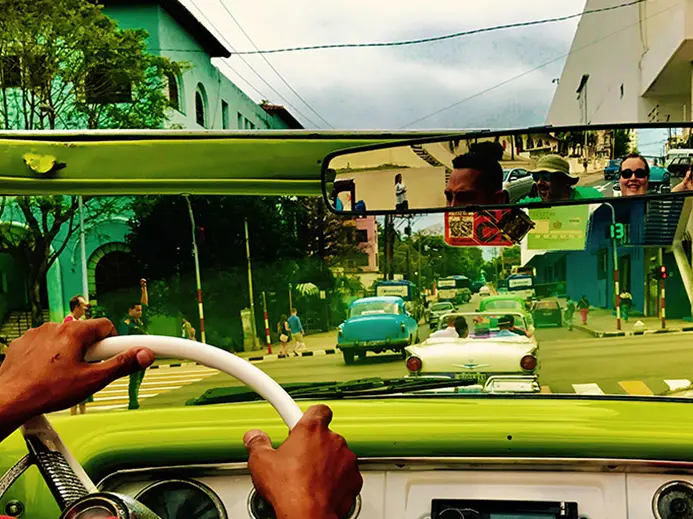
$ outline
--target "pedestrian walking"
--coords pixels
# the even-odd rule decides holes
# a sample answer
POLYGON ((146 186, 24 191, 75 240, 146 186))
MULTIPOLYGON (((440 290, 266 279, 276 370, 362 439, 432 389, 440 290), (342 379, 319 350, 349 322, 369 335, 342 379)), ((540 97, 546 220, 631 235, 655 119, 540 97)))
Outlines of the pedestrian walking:
POLYGON ((620 295, 620 300, 621 314, 625 322, 629 322, 629 317, 630 311, 632 307, 632 296, 626 288, 620 295))
POLYGON ((584 294, 578 302, 577 307, 580 313, 583 325, 587 325, 587 321, 590 308, 590 304, 586 296, 584 294))
POLYGON ((297 310, 294 308, 292 308, 291 315, 288 320, 289 329, 294 345, 293 352, 296 354, 301 350, 305 349, 305 343, 303 342, 304 334, 304 330, 300 319, 297 314, 297 310))
MULTIPOLYGON (((118 328, 118 334, 123 336, 130 335, 148 335, 147 329, 148 321, 147 316, 148 300, 147 283, 145 279, 140 279, 141 293, 140 302, 135 302, 128 308, 128 316, 121 321, 118 328)), ((128 409, 132 410, 139 409, 138 395, 141 384, 145 375, 145 370, 141 370, 130 375, 128 390, 129 396, 129 402, 128 409)))
MULTIPOLYGON (((64 318, 63 323, 71 322, 75 322, 83 319, 88 318, 87 314, 90 309, 90 306, 84 297, 77 295, 70 299, 69 304, 70 313, 64 318)), ((78 410, 80 414, 86 414, 86 404, 93 401, 93 396, 89 396, 88 398, 76 405, 71 407, 70 411, 72 416, 78 415, 78 410)))
POLYGON ((278 323, 277 324, 277 330, 279 335, 280 343, 281 344, 280 349, 279 356, 284 357, 288 356, 288 344, 291 337, 291 333, 288 322, 287 316, 284 314, 282 314, 278 323))
POLYGON ((575 303, 571 297, 567 297, 565 315, 564 317, 569 329, 567 330, 572 331, 573 327, 573 319, 576 307, 575 303))

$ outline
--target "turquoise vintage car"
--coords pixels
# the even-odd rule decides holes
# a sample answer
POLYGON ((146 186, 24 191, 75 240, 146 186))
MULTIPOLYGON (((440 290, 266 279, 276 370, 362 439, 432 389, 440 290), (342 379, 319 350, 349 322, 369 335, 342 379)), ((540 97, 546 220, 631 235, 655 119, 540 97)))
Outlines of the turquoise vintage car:
POLYGON ((341 350, 346 364, 353 364, 355 356, 364 359, 368 351, 379 353, 386 351, 401 352, 404 356, 404 348, 419 341, 418 325, 416 319, 411 316, 406 309, 404 300, 400 297, 388 296, 357 299, 348 306, 348 318, 339 326, 337 336, 337 347, 341 350))

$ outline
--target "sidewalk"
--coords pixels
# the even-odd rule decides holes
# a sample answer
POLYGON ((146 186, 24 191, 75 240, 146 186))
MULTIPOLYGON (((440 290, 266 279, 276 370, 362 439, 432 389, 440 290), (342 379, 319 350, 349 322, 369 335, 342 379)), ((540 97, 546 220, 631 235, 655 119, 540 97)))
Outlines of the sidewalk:
POLYGON ((596 337, 606 337, 640 335, 657 333, 686 332, 693 332, 693 322, 680 319, 666 319, 666 328, 662 329, 661 321, 659 317, 629 316, 629 321, 626 323, 622 317, 621 322, 621 331, 617 330, 617 322, 616 317, 611 310, 595 308, 591 308, 587 321, 587 326, 582 326, 580 315, 576 310, 573 320, 573 328, 584 331, 596 337), (639 320, 645 326, 635 326, 639 320))
MULTIPOLYGON (((297 353, 301 356, 327 355, 336 353, 337 331, 333 331, 307 335, 304 336, 305 348, 297 353)), ((251 361, 274 360, 279 358, 278 353, 280 349, 280 342, 272 343, 272 354, 268 353, 267 345, 261 349, 250 351, 236 353, 236 355, 247 360, 251 361)), ((287 351, 292 352, 292 344, 290 341, 287 351)))

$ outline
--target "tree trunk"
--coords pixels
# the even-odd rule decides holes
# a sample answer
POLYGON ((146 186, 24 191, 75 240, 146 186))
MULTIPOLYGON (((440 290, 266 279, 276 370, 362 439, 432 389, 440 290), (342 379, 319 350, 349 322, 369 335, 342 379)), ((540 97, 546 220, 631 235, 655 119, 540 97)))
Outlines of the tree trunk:
POLYGON ((41 303, 40 290, 41 292, 41 278, 36 279, 30 275, 29 295, 29 299, 31 310, 31 315, 32 327, 39 327, 44 323, 43 314, 43 309, 41 303))

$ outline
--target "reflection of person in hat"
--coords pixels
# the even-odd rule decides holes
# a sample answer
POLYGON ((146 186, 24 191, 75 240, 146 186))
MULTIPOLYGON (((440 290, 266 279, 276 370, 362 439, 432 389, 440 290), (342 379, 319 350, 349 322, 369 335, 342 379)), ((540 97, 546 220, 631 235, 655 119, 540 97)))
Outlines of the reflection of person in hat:
POLYGON ((593 187, 576 186, 580 178, 570 173, 570 164, 563 158, 558 155, 545 155, 539 159, 535 169, 531 172, 536 183, 539 196, 533 198, 527 197, 521 200, 520 203, 535 202, 599 198, 603 197, 602 193, 593 187))

